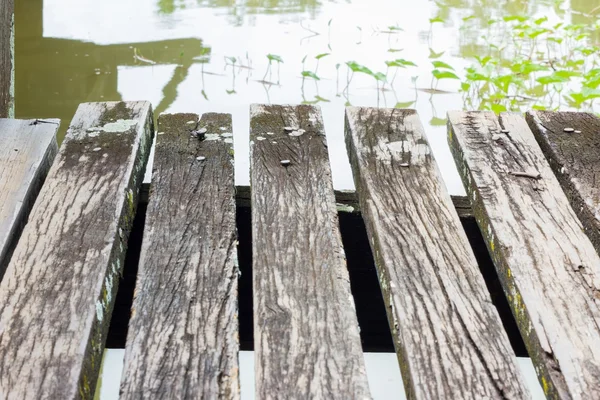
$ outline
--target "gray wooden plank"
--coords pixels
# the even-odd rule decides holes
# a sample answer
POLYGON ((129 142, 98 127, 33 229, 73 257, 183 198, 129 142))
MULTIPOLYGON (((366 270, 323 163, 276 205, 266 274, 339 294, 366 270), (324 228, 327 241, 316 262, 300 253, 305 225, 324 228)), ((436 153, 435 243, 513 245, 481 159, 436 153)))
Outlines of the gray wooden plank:
POLYGON ((527 121, 538 143, 575 211, 579 217, 588 236, 599 253, 600 251, 600 123, 600 118, 591 113, 536 111, 526 113, 527 121))
POLYGON ((407 395, 411 399, 492 399, 522 399, 530 396, 518 369, 515 356, 479 270, 477 263, 450 197, 444 185, 416 111, 408 110, 348 107, 346 111, 346 141, 363 217, 369 236, 407 395))
POLYGON ((35 204, 0 286, 0 392, 4 398, 92 399, 101 361, 102 353, 127 246, 127 241, 136 208, 138 193, 151 141, 152 123, 151 105, 147 102, 121 102, 117 103, 89 103, 80 105, 35 204))
POLYGON ((160 115, 151 190, 147 212, 132 315, 129 325, 121 390, 121 399, 144 399, 167 398, 174 399, 199 398, 239 399, 238 355, 237 280, 236 216, 231 115, 203 114, 200 122, 195 114, 160 115), (190 136, 190 129, 207 129, 206 139, 200 140, 190 136))
POLYGON ((14 0, 0 0, 0 118, 14 118, 14 0))
POLYGON ((25 224, 28 216, 57 152, 56 133, 60 124, 60 120, 22 120, 0 119, 0 174, 0 278, 2 277, 25 224))
POLYGON ((499 120, 492 112, 450 112, 449 117, 449 142, 466 190, 472 201, 473 211, 480 227, 529 353, 533 361, 544 392, 550 398, 577 399, 600 399, 600 260, 569 203, 523 116, 518 114, 501 114, 499 120))
POLYGON ((251 105, 250 159, 251 173, 254 322, 256 397, 262 399, 359 399, 370 398, 361 346, 357 319, 340 235, 325 136, 320 109, 312 106, 277 106, 251 105), (284 127, 297 128, 286 133, 284 127))

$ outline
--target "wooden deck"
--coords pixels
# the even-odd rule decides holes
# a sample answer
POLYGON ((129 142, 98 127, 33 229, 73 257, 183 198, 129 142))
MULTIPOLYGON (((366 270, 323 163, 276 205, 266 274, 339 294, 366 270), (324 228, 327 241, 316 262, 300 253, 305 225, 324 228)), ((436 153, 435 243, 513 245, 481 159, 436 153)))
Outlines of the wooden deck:
POLYGON ((230 114, 161 114, 155 133, 151 107, 147 102, 81 104, 58 154, 55 138, 58 120, 0 121, 0 175, 0 266, 7 268, 0 287, 0 398, 92 398, 111 319, 114 326, 128 324, 120 398, 135 399, 240 398, 238 350, 255 349, 256 399, 371 399, 363 351, 392 347, 397 355, 408 399, 526 399, 532 397, 515 357, 529 354, 546 397, 560 399, 600 399, 600 198, 595 178, 600 158, 599 119, 591 114, 546 112, 495 115, 487 112, 451 112, 448 121, 448 140, 468 195, 452 198, 447 192, 418 115, 414 110, 346 108, 346 142, 357 192, 334 192, 325 132, 319 107, 252 105, 250 130, 251 187, 234 187, 233 127, 230 114), (156 141, 151 187, 144 187, 142 178, 154 134, 156 141), (385 314, 388 320, 382 333, 372 329, 385 314), (132 228, 139 246, 128 242, 132 228))

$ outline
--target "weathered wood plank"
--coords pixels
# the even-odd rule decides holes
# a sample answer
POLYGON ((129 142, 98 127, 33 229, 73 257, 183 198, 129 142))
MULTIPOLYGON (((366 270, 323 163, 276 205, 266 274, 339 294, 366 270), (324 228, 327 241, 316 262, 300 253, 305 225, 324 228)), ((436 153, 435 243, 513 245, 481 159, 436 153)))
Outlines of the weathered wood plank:
POLYGON ((325 136, 320 110, 311 106, 273 106, 251 105, 251 161, 253 266, 256 397, 262 399, 300 399, 305 398, 340 399, 370 398, 353 299, 340 235, 325 136), (285 132, 284 127, 295 127, 295 131, 285 132))
POLYGON ((0 392, 2 398, 61 399, 92 398, 126 249, 129 232, 136 208, 138 192, 151 142, 152 116, 150 102, 121 102, 117 103, 89 103, 81 105, 72 121, 64 141, 35 204, 0 286, 0 392))
POLYGON ((14 0, 0 0, 0 118, 14 118, 14 0))
POLYGON ((148 206, 136 290, 128 333, 121 393, 121 399, 165 398, 182 399, 195 397, 229 399, 239 399, 237 291, 236 216, 231 115, 225 114, 203 114, 197 129, 207 129, 205 141, 190 136, 190 129, 195 129, 199 117, 194 114, 163 115, 159 119, 152 182, 152 190, 148 206))
POLYGON ((548 397, 568 399, 600 399, 600 260, 536 142, 523 116, 516 114, 502 114, 499 120, 492 112, 450 112, 449 117, 449 142, 468 194, 472 198, 473 211, 483 234, 529 353, 535 365, 541 385, 548 397))
POLYGON ((346 141, 362 212, 374 255, 407 395, 411 399, 436 399, 526 398, 530 395, 518 371, 515 356, 479 270, 468 241, 443 182, 417 114, 414 110, 363 108, 348 107, 346 111, 346 141))
POLYGON ((600 118, 590 113, 565 112, 533 111, 527 113, 526 118, 535 137, 576 213, 579 217, 588 236, 599 253, 600 250, 600 118))
POLYGON ((3 275, 33 205, 57 152, 56 133, 60 124, 60 120, 22 120, 0 119, 0 174, 0 280, 3 275))

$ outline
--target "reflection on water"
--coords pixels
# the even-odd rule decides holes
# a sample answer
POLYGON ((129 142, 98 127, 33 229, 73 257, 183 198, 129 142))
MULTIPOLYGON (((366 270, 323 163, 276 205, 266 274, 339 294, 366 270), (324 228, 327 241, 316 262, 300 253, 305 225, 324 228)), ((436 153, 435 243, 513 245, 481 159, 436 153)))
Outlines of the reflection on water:
POLYGON ((18 117, 57 117, 62 119, 61 136, 80 102, 150 99, 157 112, 202 111, 232 112, 234 119, 237 183, 248 183, 248 104, 256 102, 320 104, 328 135, 335 187, 352 188, 343 139, 343 111, 345 104, 416 108, 428 127, 426 131, 450 192, 459 193, 463 190, 445 141, 445 116, 447 109, 480 108, 498 111, 549 108, 597 110, 594 101, 599 96, 598 37, 597 21, 591 14, 600 12, 600 0, 512 0, 501 4, 491 0, 441 0, 435 3, 404 0, 103 0, 22 0, 16 3, 16 110, 18 117))

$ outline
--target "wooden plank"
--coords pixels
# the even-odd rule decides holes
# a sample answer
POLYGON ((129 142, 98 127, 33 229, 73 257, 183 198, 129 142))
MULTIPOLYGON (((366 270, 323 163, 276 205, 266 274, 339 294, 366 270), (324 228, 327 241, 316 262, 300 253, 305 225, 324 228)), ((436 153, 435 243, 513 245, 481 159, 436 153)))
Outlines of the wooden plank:
POLYGON ((147 102, 121 102, 117 103, 86 103, 79 107, 29 218, 0 286, 0 394, 4 398, 92 399, 110 318, 125 254, 129 232, 135 212, 138 193, 151 141, 152 123, 151 105, 147 102))
POLYGON ((348 107, 346 111, 346 142, 364 219, 374 255, 407 395, 411 399, 458 399, 503 398, 520 399, 530 397, 518 370, 516 358, 488 292, 452 201, 444 185, 416 111, 409 110, 348 107))
POLYGON ((275 106, 251 105, 250 155, 252 198, 252 230, 256 399, 301 398, 348 399, 370 398, 355 311, 339 228, 324 130, 320 109, 312 106, 275 106), (284 131, 285 127, 298 128, 290 132, 284 131))
POLYGON ((597 251, 600 252, 600 151, 600 118, 591 113, 534 111, 527 113, 526 119, 538 143, 575 211, 582 223, 586 233, 594 245, 597 251))
POLYGON ((136 290, 128 333, 121 393, 121 399, 185 398, 200 397, 204 398, 239 399, 238 355, 237 280, 236 218, 231 115, 225 114, 204 114, 197 127, 207 129, 206 140, 190 137, 190 129, 195 129, 199 117, 194 114, 163 115, 159 117, 157 142, 152 181, 152 190, 148 206, 136 290))
POLYGON ((60 120, 22 120, 0 119, 0 174, 0 280, 3 275, 26 222, 28 216, 57 152, 56 133, 60 124, 60 120))
POLYGON ((0 118, 14 118, 14 0, 0 0, 0 118))
POLYGON ((600 399, 600 260, 528 127, 525 118, 518 114, 502 114, 499 119, 491 112, 450 112, 449 117, 449 142, 468 194, 472 198, 473 211, 482 232, 527 348, 534 363, 542 387, 549 398, 577 399, 600 399))

